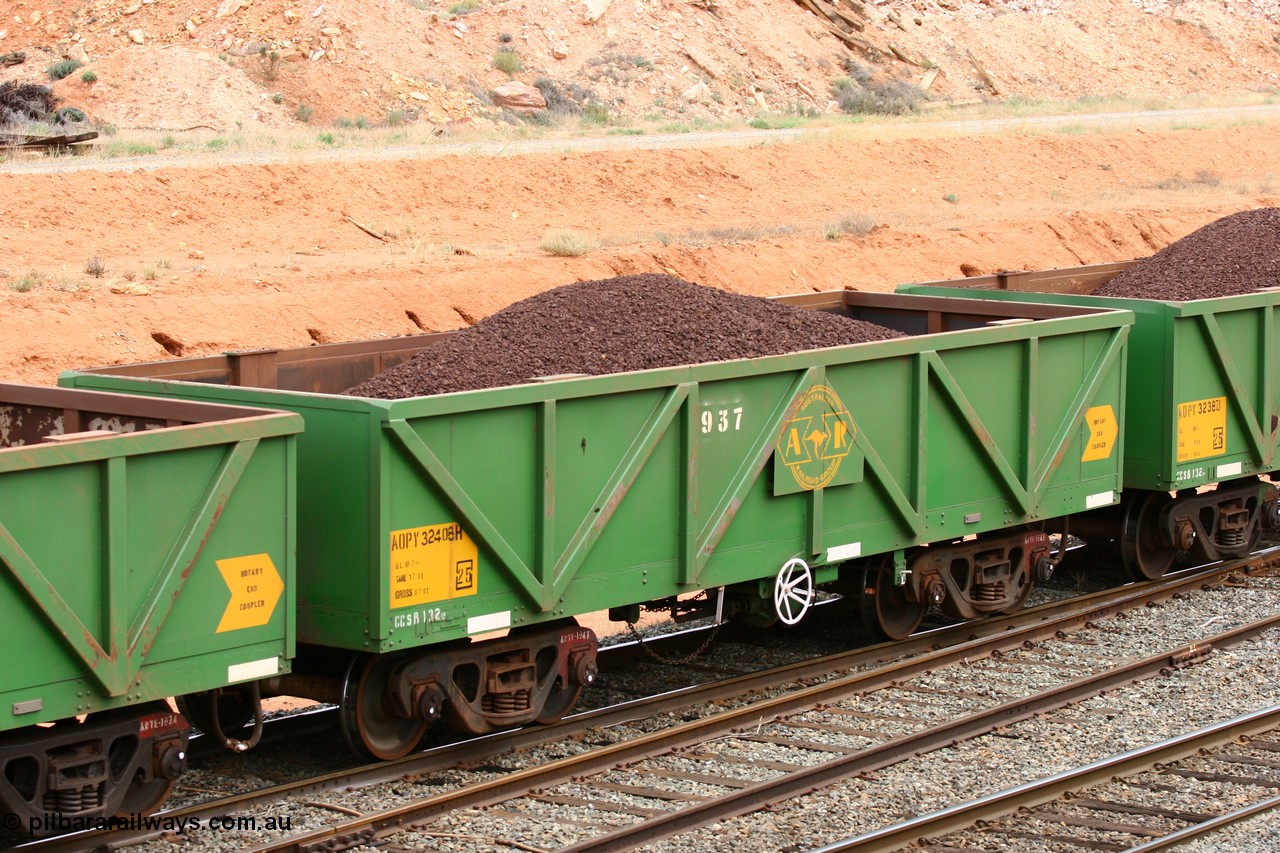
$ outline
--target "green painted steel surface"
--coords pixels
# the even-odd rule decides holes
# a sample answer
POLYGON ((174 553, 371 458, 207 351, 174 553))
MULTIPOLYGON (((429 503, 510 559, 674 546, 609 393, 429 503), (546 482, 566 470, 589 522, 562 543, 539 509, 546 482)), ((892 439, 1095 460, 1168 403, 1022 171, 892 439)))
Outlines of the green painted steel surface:
POLYGON ((1126 265, 1098 266, 902 286, 899 292, 1034 303, 1118 308, 1134 312, 1135 321, 1130 341, 1127 411, 1125 426, 1125 487, 1172 491, 1276 470, 1280 465, 1278 419, 1280 415, 1280 291, 1180 302, 1097 297, 1077 292, 1097 289, 1126 265), (1078 291, 1063 293, 1034 292, 1039 288, 1078 291), (986 289, 1005 285, 1018 290, 986 289))
POLYGON ((916 333, 898 340, 777 356, 393 401, 340 397, 336 392, 413 352, 411 339, 264 352, 259 363, 247 355, 68 372, 63 384, 290 409, 302 414, 308 426, 299 440, 299 639, 346 648, 392 650, 772 576, 797 555, 818 566, 1063 515, 1115 502, 1120 484, 1120 440, 1091 459, 1089 413, 1105 406, 1122 419, 1128 313, 1049 308, 1034 322, 1003 323, 1009 312, 967 301, 839 292, 798 298, 799 304, 849 313, 916 333), (229 387, 236 370, 270 387, 229 387))
POLYGON ((67 390, 0 385, 0 643, 7 652, 0 673, 0 731, 220 686, 242 674, 286 671, 294 650, 294 436, 303 426, 297 415, 67 390))

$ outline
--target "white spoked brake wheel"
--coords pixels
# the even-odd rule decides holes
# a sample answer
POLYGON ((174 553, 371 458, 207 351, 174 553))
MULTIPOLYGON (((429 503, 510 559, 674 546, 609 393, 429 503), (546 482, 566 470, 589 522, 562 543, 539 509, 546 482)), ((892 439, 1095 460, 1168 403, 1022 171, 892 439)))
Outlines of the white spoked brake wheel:
POLYGON ((814 580, 812 570, 803 560, 795 558, 783 565, 776 578, 773 597, 775 611, 780 621, 787 625, 795 625, 806 615, 815 598, 814 580))

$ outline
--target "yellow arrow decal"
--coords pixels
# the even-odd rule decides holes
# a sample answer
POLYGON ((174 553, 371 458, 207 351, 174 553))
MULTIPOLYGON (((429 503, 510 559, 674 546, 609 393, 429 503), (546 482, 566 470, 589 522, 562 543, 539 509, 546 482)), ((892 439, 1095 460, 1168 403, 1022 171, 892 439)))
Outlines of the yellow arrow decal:
POLYGON ((1086 412, 1085 420, 1090 432, 1081 461, 1092 461, 1105 459, 1110 456, 1118 433, 1118 425, 1111 405, 1090 407, 1086 412))
POLYGON ((267 624, 284 589, 284 584, 268 553, 257 554, 214 561, 231 593, 230 598, 217 629, 217 633, 261 626, 267 624))

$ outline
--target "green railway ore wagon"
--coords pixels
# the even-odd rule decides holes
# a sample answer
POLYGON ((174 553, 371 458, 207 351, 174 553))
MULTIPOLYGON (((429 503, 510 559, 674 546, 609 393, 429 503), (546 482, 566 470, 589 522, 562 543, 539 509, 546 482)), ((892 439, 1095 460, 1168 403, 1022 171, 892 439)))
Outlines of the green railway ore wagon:
POLYGON ((307 421, 299 443, 299 656, 293 676, 275 680, 267 689, 338 701, 344 734, 352 748, 381 758, 405 753, 438 715, 471 732, 562 716, 594 675, 595 636, 573 617, 608 609, 614 619, 635 619, 644 605, 792 623, 803 617, 819 584, 846 590, 890 636, 913 630, 930 603, 968 617, 1020 607, 1034 578, 1054 565, 1041 521, 1112 504, 1120 493, 1126 344, 1131 314, 1069 307, 985 305, 970 301, 835 291, 785 299, 793 304, 879 323, 908 333, 899 339, 773 356, 600 376, 553 377, 523 385, 399 400, 346 397, 341 392, 429 347, 449 333, 85 370, 63 375, 64 385, 288 409, 307 421))
POLYGON ((197 710, 204 692, 233 682, 251 682, 286 671, 295 652, 294 585, 294 440, 303 425, 297 414, 84 391, 0 384, 0 644, 7 650, 0 675, 0 802, 25 828, 54 831, 111 815, 147 811, 162 803, 184 766, 189 725, 163 699, 188 694, 197 710), (50 812, 72 823, 41 827, 50 812))
POLYGON ((963 297, 994 301, 1125 309, 1134 313, 1128 380, 1124 470, 1125 501, 1113 528, 1127 562, 1139 577, 1156 578, 1166 573, 1178 551, 1191 551, 1205 560, 1244 555, 1256 544, 1262 527, 1276 522, 1276 493, 1259 475, 1271 475, 1280 465, 1280 289, 1183 302, 1094 296, 1090 295, 1132 264, 1128 262, 1061 269, 1019 272, 902 286, 898 292, 963 297))

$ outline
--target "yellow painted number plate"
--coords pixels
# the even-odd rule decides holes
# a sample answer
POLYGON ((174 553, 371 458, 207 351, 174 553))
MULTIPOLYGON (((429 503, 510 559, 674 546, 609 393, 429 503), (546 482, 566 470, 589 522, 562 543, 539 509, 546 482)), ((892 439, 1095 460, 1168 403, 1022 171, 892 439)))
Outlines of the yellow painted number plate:
POLYGON ((476 594, 478 587, 477 566, 478 552, 476 546, 458 523, 450 523, 397 530, 390 532, 390 608, 397 608, 451 599, 476 594))
POLYGON ((1225 454, 1226 450, 1226 434, 1227 398, 1223 396, 1178 404, 1177 412, 1177 463, 1225 454))

